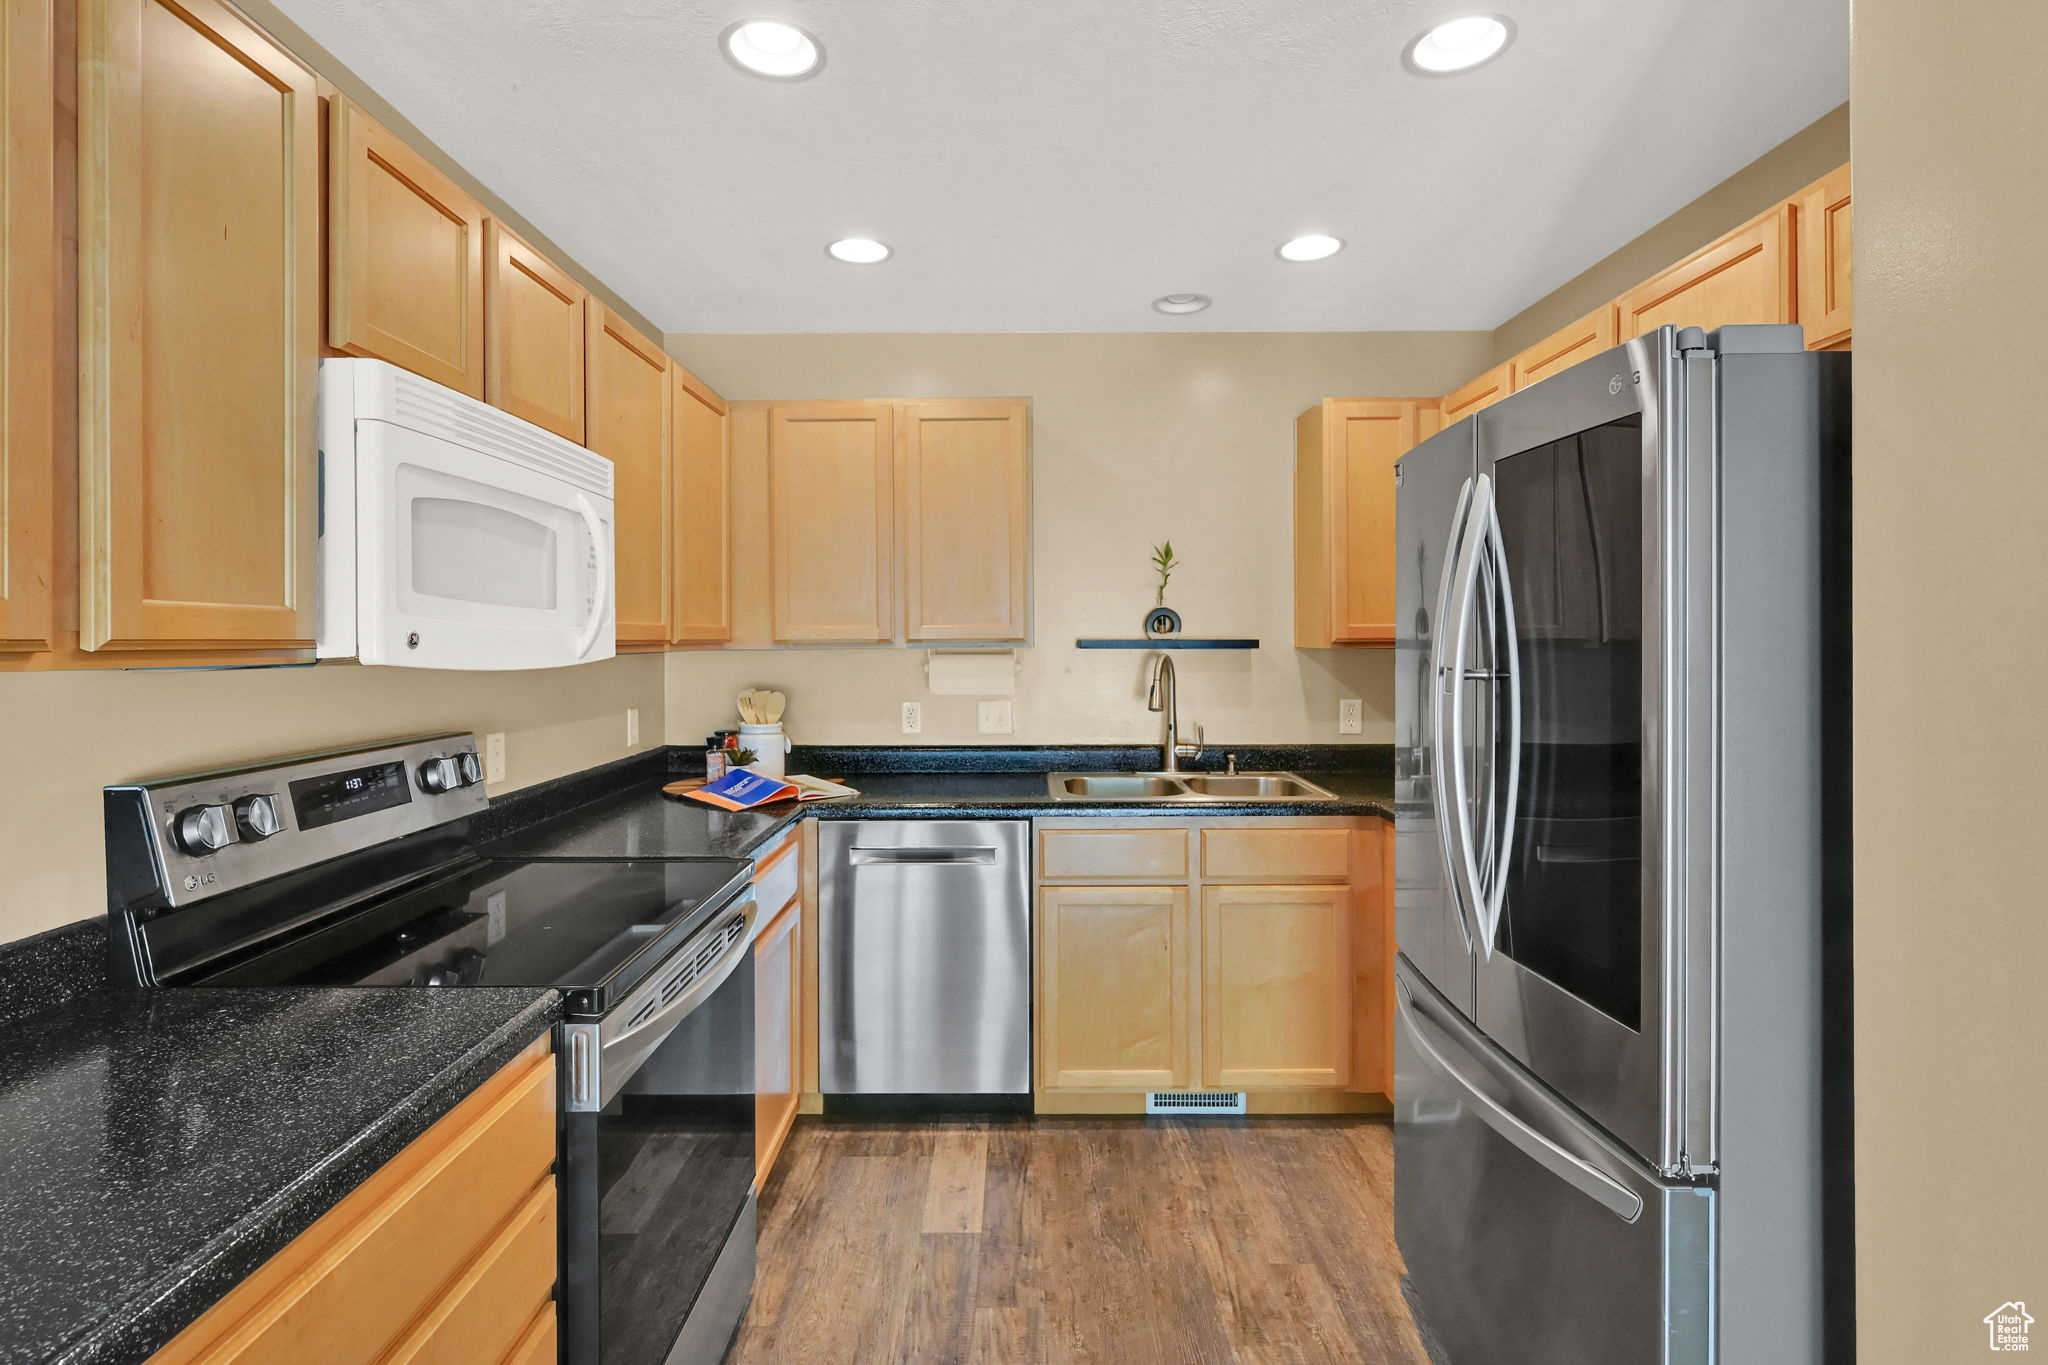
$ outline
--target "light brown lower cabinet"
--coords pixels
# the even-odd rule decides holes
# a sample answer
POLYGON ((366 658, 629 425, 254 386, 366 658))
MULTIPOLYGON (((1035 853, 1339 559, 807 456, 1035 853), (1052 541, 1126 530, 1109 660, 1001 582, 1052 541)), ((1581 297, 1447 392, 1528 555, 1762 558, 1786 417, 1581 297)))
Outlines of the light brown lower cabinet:
POLYGON ((757 934, 754 959, 756 1027, 756 1187, 764 1186, 796 1117, 800 1104, 802 1054, 799 1046, 802 918, 800 902, 794 895, 757 934))
POLYGON ((1384 1109, 1391 1086, 1389 1049, 1393 954, 1386 821, 1335 817, 1193 817, 1186 819, 1051 818, 1037 821, 1036 1106, 1039 1112, 1141 1113, 1145 1091, 1201 1088, 1246 1091, 1251 1112, 1339 1112, 1384 1109))
POLYGON ((153 1365, 369 1365, 373 1362, 461 1365, 553 1361, 557 1248, 555 1063, 544 1038, 518 1056, 151 1358, 153 1365))

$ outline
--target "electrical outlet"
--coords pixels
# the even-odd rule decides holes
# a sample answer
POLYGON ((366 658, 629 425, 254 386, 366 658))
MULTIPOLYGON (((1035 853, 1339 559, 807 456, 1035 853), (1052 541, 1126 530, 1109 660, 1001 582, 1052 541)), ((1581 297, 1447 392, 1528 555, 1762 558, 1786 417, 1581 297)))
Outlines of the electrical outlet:
POLYGON ((628 748, 636 747, 640 742, 640 710, 636 707, 626 709, 626 744, 628 748))
POLYGON ((1338 729, 1340 734, 1362 734, 1362 701, 1355 698, 1340 699, 1338 729))
POLYGON ((1013 704, 1009 699, 999 700, 983 700, 978 703, 978 732, 982 734, 1010 734, 1013 730, 1013 704))
POLYGON ((506 737, 504 732, 491 732, 485 738, 485 780, 488 785, 502 784, 506 778, 506 737))
POLYGON ((904 734, 921 734, 922 724, 922 707, 920 702, 907 701, 902 703, 901 712, 901 727, 904 734))

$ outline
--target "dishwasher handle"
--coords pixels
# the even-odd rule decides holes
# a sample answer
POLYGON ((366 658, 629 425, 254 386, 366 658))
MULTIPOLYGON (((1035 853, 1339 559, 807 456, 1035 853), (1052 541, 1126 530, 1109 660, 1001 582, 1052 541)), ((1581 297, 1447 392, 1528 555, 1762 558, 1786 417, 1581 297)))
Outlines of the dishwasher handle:
POLYGON ((853 865, 874 864, 996 865, 1001 851, 994 846, 930 847, 868 847, 854 846, 848 850, 848 862, 853 865))

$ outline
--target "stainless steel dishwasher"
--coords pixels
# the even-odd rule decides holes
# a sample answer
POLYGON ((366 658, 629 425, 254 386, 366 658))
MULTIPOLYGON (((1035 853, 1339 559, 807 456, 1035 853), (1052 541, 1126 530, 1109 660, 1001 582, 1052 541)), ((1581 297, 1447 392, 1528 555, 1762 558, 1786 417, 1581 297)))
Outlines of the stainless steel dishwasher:
POLYGON ((820 822, 819 998, 821 1090, 827 1095, 957 1095, 1030 1093, 1031 957, 1028 821, 829 821, 820 822))

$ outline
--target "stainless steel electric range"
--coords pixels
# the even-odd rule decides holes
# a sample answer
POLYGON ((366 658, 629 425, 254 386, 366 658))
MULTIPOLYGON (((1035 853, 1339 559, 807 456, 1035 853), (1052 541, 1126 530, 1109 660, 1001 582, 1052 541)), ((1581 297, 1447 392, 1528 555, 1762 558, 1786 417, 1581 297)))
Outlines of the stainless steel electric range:
POLYGON ((473 735, 446 734, 105 789, 110 928, 115 979, 147 987, 325 985, 438 989, 496 985, 555 987, 566 999, 559 1041, 562 1359, 570 1365, 707 1365, 722 1358, 750 1297, 754 1260, 754 1018, 751 955, 756 911, 745 861, 548 861, 481 857, 469 844, 469 819, 487 808, 473 735))

